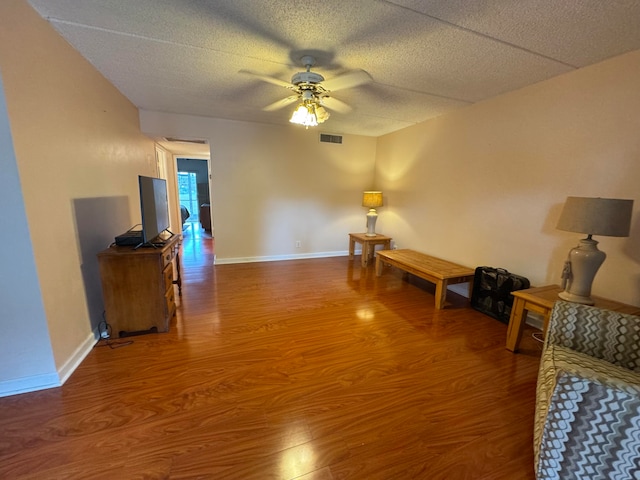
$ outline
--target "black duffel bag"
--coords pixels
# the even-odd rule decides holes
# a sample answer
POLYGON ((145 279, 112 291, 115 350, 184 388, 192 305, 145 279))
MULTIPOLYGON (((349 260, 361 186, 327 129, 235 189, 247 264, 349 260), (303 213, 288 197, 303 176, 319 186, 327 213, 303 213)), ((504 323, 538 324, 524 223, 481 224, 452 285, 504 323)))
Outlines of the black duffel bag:
POLYGON ((471 307, 500 321, 508 324, 513 303, 513 297, 510 292, 518 290, 526 289, 530 287, 530 283, 528 279, 522 276, 510 273, 506 269, 483 266, 476 268, 474 278, 471 300, 471 307))

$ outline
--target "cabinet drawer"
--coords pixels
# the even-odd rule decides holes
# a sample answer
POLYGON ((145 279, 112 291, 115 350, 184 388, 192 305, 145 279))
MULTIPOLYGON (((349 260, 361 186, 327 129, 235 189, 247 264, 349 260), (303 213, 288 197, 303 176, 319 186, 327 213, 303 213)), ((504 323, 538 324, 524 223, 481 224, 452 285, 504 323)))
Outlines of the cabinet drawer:
POLYGON ((171 263, 175 256, 175 250, 174 248, 170 248, 165 251, 163 251, 163 268, 167 266, 167 265, 171 263))
POLYGON ((164 289, 165 293, 167 291, 172 287, 173 283, 173 264, 168 264, 163 271, 164 283, 164 289))

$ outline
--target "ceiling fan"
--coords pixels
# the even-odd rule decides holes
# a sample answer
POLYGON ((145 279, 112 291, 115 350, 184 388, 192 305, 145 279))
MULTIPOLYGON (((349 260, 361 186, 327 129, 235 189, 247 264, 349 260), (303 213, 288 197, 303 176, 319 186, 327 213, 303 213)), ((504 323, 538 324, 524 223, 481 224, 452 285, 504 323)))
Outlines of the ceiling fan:
POLYGON ((263 81, 292 90, 294 94, 264 107, 263 111, 274 111, 296 102, 299 103, 290 121, 301 124, 307 127, 314 126, 325 121, 330 115, 323 107, 342 113, 347 113, 352 110, 350 106, 334 97, 330 94, 336 91, 358 86, 372 81, 370 75, 363 70, 357 70, 343 74, 326 81, 322 75, 310 70, 315 64, 315 58, 310 55, 305 55, 300 59, 306 70, 302 72, 298 72, 293 75, 290 83, 277 78, 260 74, 252 71, 243 70, 239 72, 255 76, 263 81))

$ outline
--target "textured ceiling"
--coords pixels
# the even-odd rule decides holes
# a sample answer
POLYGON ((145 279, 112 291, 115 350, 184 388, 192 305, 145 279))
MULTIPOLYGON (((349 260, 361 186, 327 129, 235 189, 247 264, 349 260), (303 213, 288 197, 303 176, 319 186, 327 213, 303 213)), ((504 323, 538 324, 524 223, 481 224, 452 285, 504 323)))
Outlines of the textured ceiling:
POLYGON ((286 125, 294 105, 267 113, 260 109, 291 94, 290 90, 238 72, 244 68, 289 81, 293 73, 303 70, 299 60, 302 55, 310 52, 318 58, 314 70, 328 79, 352 70, 363 69, 372 76, 374 82, 334 93, 336 98, 354 107, 350 114, 331 113, 331 118, 317 129, 325 132, 378 136, 418 123, 446 112, 580 68, 632 50, 640 49, 640 0, 322 0, 28 0, 31 5, 92 64, 140 109, 286 125))

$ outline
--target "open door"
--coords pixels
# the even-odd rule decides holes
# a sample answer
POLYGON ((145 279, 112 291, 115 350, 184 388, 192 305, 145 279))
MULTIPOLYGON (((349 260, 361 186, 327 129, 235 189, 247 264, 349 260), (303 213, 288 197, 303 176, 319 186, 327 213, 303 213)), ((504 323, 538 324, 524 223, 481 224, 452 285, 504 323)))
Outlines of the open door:
POLYGON ((188 210, 188 215, 183 224, 183 231, 190 231, 194 233, 203 233, 206 235, 212 235, 211 206, 209 184, 209 162, 205 159, 183 158, 177 158, 177 179, 180 204, 183 218, 185 215, 184 209, 188 210))

